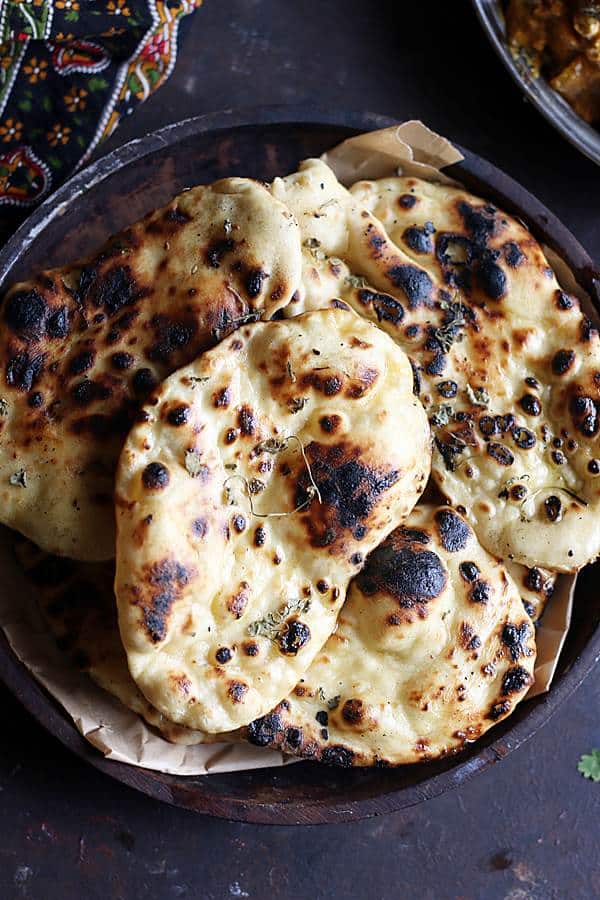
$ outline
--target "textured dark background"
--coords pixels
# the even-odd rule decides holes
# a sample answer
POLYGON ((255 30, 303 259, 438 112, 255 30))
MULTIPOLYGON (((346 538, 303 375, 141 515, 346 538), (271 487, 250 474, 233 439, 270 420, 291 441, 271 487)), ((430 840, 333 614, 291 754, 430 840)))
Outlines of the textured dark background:
MULTIPOLYGON (((600 897, 600 787, 583 779, 575 770, 579 755, 600 744, 600 678, 593 676, 530 743, 460 790, 399 814, 355 824, 301 829, 229 824, 163 806, 115 783, 80 762, 41 730, 5 691, 0 690, 3 726, 0 744, 0 898, 128 898, 192 898, 198 900, 241 898, 378 898, 548 900, 600 897)), ((273 103, 312 103, 325 107, 375 111, 400 118, 419 117, 434 128, 493 161, 528 188, 561 217, 597 260, 600 256, 600 170, 565 143, 523 99, 487 45, 467 2, 370 2, 366 0, 205 0, 205 6, 189 22, 177 69, 170 82, 116 133, 104 150, 179 118, 224 108, 273 103)))

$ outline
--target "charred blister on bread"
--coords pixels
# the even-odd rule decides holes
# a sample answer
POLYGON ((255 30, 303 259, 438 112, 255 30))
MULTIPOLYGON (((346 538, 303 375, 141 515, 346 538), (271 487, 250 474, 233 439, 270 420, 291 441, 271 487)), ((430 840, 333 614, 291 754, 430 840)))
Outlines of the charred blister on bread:
POLYGON ((534 626, 522 603, 519 590, 504 566, 482 548, 469 524, 452 509, 420 506, 368 556, 365 566, 352 583, 338 620, 338 627, 288 697, 240 732, 252 744, 343 767, 399 765, 426 761, 456 753, 510 713, 532 685, 536 651, 534 626))

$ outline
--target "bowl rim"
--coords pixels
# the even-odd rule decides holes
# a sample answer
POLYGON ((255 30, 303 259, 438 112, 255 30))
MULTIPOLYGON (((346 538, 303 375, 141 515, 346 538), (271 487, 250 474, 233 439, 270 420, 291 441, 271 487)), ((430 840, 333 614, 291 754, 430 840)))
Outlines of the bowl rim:
MULTIPOLYGON (((457 787, 528 741, 580 685, 600 660, 600 629, 598 625, 578 657, 547 694, 538 697, 526 716, 470 757, 455 756, 456 764, 420 783, 396 788, 368 797, 302 801, 302 809, 293 801, 262 801, 249 806, 247 800, 215 793, 199 806, 185 789, 174 790, 169 776, 105 758, 83 738, 67 714, 14 655, 4 633, 0 630, 0 678, 34 718, 66 746, 103 773, 152 797, 205 814, 238 821, 278 825, 318 824, 353 821, 403 809, 457 787)), ((124 166, 197 134, 264 125, 288 125, 338 127, 356 133, 400 124, 397 119, 366 112, 335 111, 304 105, 228 109, 182 120, 124 144, 74 175, 32 213, 0 251, 0 285, 22 252, 64 211, 65 207, 124 166)), ((526 205, 528 224, 563 254, 600 309, 600 275, 585 249, 562 223, 547 208, 516 181, 484 159, 459 146, 466 160, 445 170, 459 178, 467 175, 470 181, 493 182, 492 190, 509 211, 519 197, 519 206, 526 205)), ((313 762, 298 763, 298 772, 313 762)))
POLYGON ((513 79, 536 108, 557 131, 570 143, 595 163, 600 164, 600 131, 580 117, 561 95, 557 93, 543 77, 527 78, 520 71, 507 47, 503 12, 499 0, 470 0, 481 25, 494 49, 513 79))

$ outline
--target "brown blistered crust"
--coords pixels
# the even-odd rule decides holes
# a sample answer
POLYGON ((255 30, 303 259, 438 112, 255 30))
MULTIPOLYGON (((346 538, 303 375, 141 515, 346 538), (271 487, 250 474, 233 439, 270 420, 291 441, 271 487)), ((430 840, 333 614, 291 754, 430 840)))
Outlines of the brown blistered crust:
MULTIPOLYGON (((110 240, 102 250, 87 262, 43 273, 9 291, 0 313, 0 361, 1 395, 8 405, 10 422, 3 416, 0 431, 0 457, 36 447, 30 466, 45 483, 56 477, 56 457, 43 457, 54 450, 63 457, 64 482, 55 487, 57 513, 64 506, 61 524, 69 534, 47 549, 92 559, 112 556, 111 517, 101 510, 103 528, 95 528, 96 494, 106 493, 123 439, 136 418, 141 404, 162 379, 223 338, 243 322, 269 315, 292 297, 300 269, 299 243, 285 208, 272 199, 265 187, 249 180, 231 179, 208 188, 194 187, 110 240), (254 208, 266 219, 264 235, 255 229, 251 243, 246 235, 254 208), (239 221, 225 220, 224 193, 239 221), (94 491, 94 468, 103 470, 102 488, 94 491), (233 228, 235 240, 226 239, 224 229, 233 228)), ((31 502, 33 509, 13 522, 11 494, 3 500, 3 522, 21 528, 40 543, 53 540, 35 524, 35 479, 20 504, 31 502)), ((184 413, 172 413, 171 424, 180 424, 184 413)))
MULTIPOLYGON (((362 449, 346 441, 331 445, 324 445, 313 441, 305 449, 313 478, 319 490, 322 502, 318 503, 312 502, 302 517, 312 547, 328 547, 331 553, 343 553, 348 534, 360 540, 369 532, 371 524, 370 513, 378 506, 383 496, 399 479, 401 473, 396 470, 375 470, 361 461, 362 449)), ((302 506, 310 501, 309 489, 312 485, 308 472, 304 471, 298 480, 296 490, 295 507, 302 506)))
POLYGON ((520 603, 519 592, 504 568, 481 548, 470 526, 451 508, 416 507, 405 525, 398 526, 371 554, 352 583, 335 632, 289 697, 245 729, 242 736, 257 746, 275 748, 294 755, 344 767, 373 765, 390 766, 435 759, 457 752, 511 712, 531 685, 535 654, 535 627, 520 603), (393 739, 388 737, 389 728, 399 729, 393 739), (355 684, 366 686, 362 697, 355 684))
POLYGON ((597 329, 580 308, 579 300, 563 291, 541 247, 524 226, 491 203, 454 188, 410 178, 391 178, 355 184, 350 195, 365 208, 359 251, 345 260, 351 272, 358 274, 363 260, 365 268, 361 286, 343 284, 337 296, 392 335, 412 359, 417 392, 428 412, 435 443, 433 473, 441 492, 456 506, 466 507, 486 548, 500 557, 559 571, 575 571, 597 555, 600 545, 597 523, 600 420, 600 342, 597 329), (426 272, 432 283, 431 294, 420 303, 410 301, 401 285, 390 284, 388 258, 395 252, 407 256, 413 266, 426 272), (386 302, 379 293, 385 280, 391 297, 386 302), (520 473, 526 473, 516 492, 512 490, 520 473))

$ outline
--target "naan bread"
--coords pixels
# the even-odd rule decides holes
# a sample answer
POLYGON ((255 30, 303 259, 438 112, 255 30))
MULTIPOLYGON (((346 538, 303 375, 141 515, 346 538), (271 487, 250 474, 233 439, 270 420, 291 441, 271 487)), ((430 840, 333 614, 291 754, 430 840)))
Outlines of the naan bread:
POLYGON ((159 731, 170 742, 189 745, 214 741, 214 737, 181 727, 165 718, 145 698, 136 686, 128 670, 126 656, 119 636, 114 591, 114 562, 93 563, 79 562, 47 554, 30 542, 20 539, 14 547, 21 567, 36 591, 36 598, 41 614, 61 653, 97 684, 159 731))
POLYGON ((120 461, 117 479, 117 595, 121 633, 131 673, 147 699, 172 721, 209 732, 226 731, 248 723, 274 706, 291 690, 333 629, 351 577, 362 567, 365 557, 412 509, 426 482, 430 466, 430 436, 424 411, 413 393, 413 377, 408 359, 385 334, 347 311, 321 311, 287 321, 248 325, 165 381, 145 406, 144 419, 130 433, 120 461))
POLYGON ((517 563, 506 561, 505 566, 509 574, 518 588, 524 608, 535 624, 539 624, 545 609, 554 594, 557 580, 559 576, 555 573, 538 567, 529 568, 517 563))
POLYGON ((299 284, 301 256, 298 228, 290 212, 259 183, 232 177, 207 187, 195 187, 115 237, 97 256, 81 265, 49 271, 12 289, 2 304, 0 323, 0 521, 16 529, 50 552, 90 561, 114 556, 113 480, 117 458, 140 401, 159 381, 248 319, 269 316, 288 303, 299 284))
POLYGON ((335 631, 290 695, 269 714, 251 724, 244 734, 252 744, 279 748, 296 755, 342 766, 395 765, 419 762, 454 753, 511 713, 533 683, 535 643, 534 626, 525 612, 517 589, 503 566, 482 548, 468 523, 452 509, 418 506, 407 520, 371 553, 363 570, 352 582, 335 631))
POLYGON ((485 548, 503 558, 555 571, 577 571, 600 552, 600 342, 596 328, 582 312, 577 299, 563 292, 538 243, 522 225, 486 202, 458 189, 405 177, 358 183, 347 193, 321 161, 309 160, 294 174, 274 183, 273 191, 298 217, 304 246, 303 289, 287 312, 346 304, 384 329, 409 355, 435 437, 433 474, 445 498, 468 517, 485 548), (329 243, 328 219, 336 239, 329 243))

